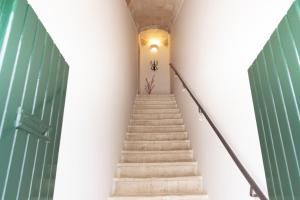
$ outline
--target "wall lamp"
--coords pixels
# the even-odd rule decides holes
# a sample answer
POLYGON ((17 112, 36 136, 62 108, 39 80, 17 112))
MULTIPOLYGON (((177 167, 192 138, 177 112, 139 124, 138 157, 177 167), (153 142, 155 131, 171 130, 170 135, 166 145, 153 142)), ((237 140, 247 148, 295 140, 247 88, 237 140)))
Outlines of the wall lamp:
POLYGON ((159 46, 155 44, 151 44, 153 45, 150 45, 150 51, 153 53, 159 52, 158 51, 159 46))

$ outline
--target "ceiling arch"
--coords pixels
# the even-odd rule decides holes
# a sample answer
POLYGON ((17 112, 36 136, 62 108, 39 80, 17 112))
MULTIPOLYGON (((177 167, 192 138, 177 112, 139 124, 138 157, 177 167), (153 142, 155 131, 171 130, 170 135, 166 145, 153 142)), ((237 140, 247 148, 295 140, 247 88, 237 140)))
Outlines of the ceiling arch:
POLYGON ((183 2, 183 0, 126 0, 128 6, 136 25, 139 32, 149 29, 162 29, 170 32, 170 29, 180 9, 183 2))

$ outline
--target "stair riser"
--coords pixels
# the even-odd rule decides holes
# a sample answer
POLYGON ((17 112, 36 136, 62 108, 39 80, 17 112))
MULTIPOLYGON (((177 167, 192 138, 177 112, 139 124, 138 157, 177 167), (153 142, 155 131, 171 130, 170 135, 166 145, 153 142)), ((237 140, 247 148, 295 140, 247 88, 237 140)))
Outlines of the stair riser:
POLYGON ((134 109, 133 112, 133 114, 180 114, 179 109, 145 109, 141 110, 137 109, 134 109))
POLYGON ((139 98, 137 99, 136 99, 134 103, 138 102, 136 103, 140 104, 138 103, 143 104, 169 104, 170 101, 172 103, 175 102, 175 98, 160 98, 162 99, 155 98, 147 99, 143 98, 139 98), (156 103, 157 102, 159 103, 156 103))
POLYGON ((169 195, 163 196, 165 195, 157 196, 139 196, 129 197, 121 196, 109 197, 108 200, 209 200, 208 195, 204 195, 200 194, 202 195, 169 195))
POLYGON ((175 105, 177 104, 176 101, 168 100, 170 101, 164 101, 148 100, 136 100, 135 103, 135 105, 150 105, 148 104, 153 105, 175 105))
POLYGON ((131 120, 130 123, 132 125, 141 125, 150 126, 167 125, 183 125, 183 119, 165 119, 163 120, 131 120))
POLYGON ((162 132, 160 133, 167 132, 176 132, 185 131, 185 129, 184 125, 166 126, 144 126, 140 125, 142 126, 129 126, 128 129, 129 132, 145 132, 149 133, 162 132))
POLYGON ((125 143, 124 146, 124 150, 132 150, 149 151, 153 151, 172 150, 185 150, 190 149, 190 143, 188 142, 174 142, 170 141, 172 142, 154 143, 125 143))
POLYGON ((182 118, 181 114, 132 114, 132 119, 142 119, 140 120, 145 119, 180 119, 182 118))
POLYGON ((188 137, 187 133, 173 133, 155 134, 149 134, 138 133, 134 134, 127 134, 126 138, 127 140, 136 141, 140 140, 151 141, 157 141, 174 140, 184 140, 188 139, 188 137))
POLYGON ((148 97, 150 98, 142 97, 138 97, 137 96, 136 101, 176 101, 175 97, 148 97))
POLYGON ((161 177, 171 177, 190 176, 196 176, 197 174, 197 166, 193 164, 187 165, 179 165, 169 166, 165 165, 147 166, 140 164, 140 166, 123 166, 118 168, 117 177, 128 178, 140 178, 161 177))
POLYGON ((193 157, 192 153, 178 153, 174 154, 170 153, 171 154, 165 153, 157 154, 153 154, 133 153, 127 154, 123 153, 121 157, 121 162, 136 163, 149 163, 154 162, 152 163, 159 162, 189 162, 193 161, 193 157))
POLYGON ((155 179, 147 181, 116 181, 115 186, 115 194, 120 195, 139 195, 160 194, 181 193, 186 193, 184 194, 193 193, 200 193, 202 190, 202 183, 201 179, 199 179, 193 178, 195 179, 185 180, 155 180, 155 179))
POLYGON ((151 95, 145 94, 137 94, 136 97, 144 97, 148 98, 155 97, 175 97, 175 95, 173 94, 149 94, 151 95))
POLYGON ((177 109, 177 105, 136 105, 135 104, 134 109, 137 110, 152 109, 177 109))
POLYGON ((170 96, 146 96, 140 95, 136 97, 136 100, 167 100, 172 99, 170 100, 175 100, 175 99, 174 95, 170 96))

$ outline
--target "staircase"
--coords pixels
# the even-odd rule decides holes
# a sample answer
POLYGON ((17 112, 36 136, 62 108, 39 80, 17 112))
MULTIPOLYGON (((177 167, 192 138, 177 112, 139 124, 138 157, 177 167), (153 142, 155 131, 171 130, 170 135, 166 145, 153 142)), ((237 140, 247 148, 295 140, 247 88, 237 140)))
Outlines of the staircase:
POLYGON ((132 115, 126 136, 120 162, 117 167, 117 172, 113 182, 113 188, 112 195, 108 200, 208 200, 208 196, 202 192, 202 177, 199 175, 197 162, 194 161, 189 139, 183 123, 183 120, 176 103, 174 95, 152 95, 148 96, 142 95, 137 95, 132 115))

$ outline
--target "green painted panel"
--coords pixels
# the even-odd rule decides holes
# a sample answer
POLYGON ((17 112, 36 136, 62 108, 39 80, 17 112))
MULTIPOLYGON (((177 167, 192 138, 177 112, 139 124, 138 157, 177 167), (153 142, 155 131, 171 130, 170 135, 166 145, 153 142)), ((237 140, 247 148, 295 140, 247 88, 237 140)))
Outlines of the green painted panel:
POLYGON ((295 1, 292 5, 287 14, 280 23, 265 46, 249 69, 249 76, 256 118, 260 141, 264 163, 269 194, 270 199, 281 200, 296 200, 300 199, 300 107, 300 11, 300 5, 299 1, 295 1))
POLYGON ((57 48, 36 15, 33 10, 28 4, 26 0, 0 0, 0 85, 0 195, 0 199, 52 199, 53 195, 55 176, 61 129, 68 74, 68 66, 57 48))

